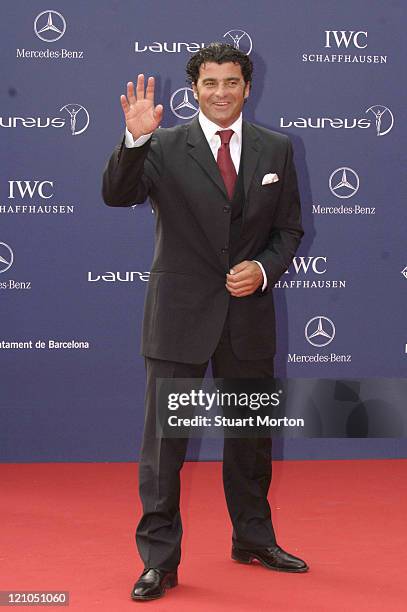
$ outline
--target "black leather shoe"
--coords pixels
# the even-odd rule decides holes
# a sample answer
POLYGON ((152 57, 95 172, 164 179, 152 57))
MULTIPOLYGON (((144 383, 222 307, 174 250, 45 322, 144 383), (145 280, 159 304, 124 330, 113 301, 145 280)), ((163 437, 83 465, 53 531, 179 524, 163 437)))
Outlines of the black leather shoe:
POLYGON ((167 588, 171 588, 177 586, 178 582, 177 571, 167 572, 163 570, 152 568, 144 570, 137 582, 135 584, 131 593, 131 597, 133 600, 146 601, 156 599, 161 597, 164 595, 167 588))
POLYGON ((309 567, 303 560, 286 552, 277 545, 265 549, 251 550, 239 549, 234 546, 232 548, 232 559, 241 563, 250 564, 253 559, 256 559, 266 568, 278 571, 295 572, 299 573, 308 571, 309 567))

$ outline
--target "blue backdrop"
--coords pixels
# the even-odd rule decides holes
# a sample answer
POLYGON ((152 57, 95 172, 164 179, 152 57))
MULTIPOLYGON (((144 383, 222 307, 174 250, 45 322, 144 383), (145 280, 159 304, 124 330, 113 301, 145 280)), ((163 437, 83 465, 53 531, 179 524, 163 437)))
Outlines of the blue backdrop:
MULTIPOLYGON (((137 459, 143 424, 144 365, 139 353, 140 329, 144 296, 152 254, 154 217, 148 204, 122 210, 105 207, 100 196, 101 172, 115 144, 122 138, 123 122, 119 96, 140 71, 157 76, 157 101, 165 104, 164 127, 184 122, 199 111, 185 80, 184 67, 192 52, 214 40, 225 40, 250 53, 255 65, 253 89, 245 110, 245 118, 289 135, 293 142, 302 198, 305 237, 295 261, 275 290, 279 336, 277 374, 290 377, 363 378, 405 376, 407 355, 406 298, 407 280, 405 182, 405 4, 402 0, 303 0, 214 1, 180 0, 147 3, 133 0, 80 2, 3 0, 0 19, 3 72, 1 88, 0 291, 1 461, 124 461, 137 459)), ((406 456, 407 444, 403 439, 341 440, 276 440, 275 455, 290 458, 383 457, 406 456)), ((209 460, 221 456, 217 440, 193 441, 189 456, 209 460)))

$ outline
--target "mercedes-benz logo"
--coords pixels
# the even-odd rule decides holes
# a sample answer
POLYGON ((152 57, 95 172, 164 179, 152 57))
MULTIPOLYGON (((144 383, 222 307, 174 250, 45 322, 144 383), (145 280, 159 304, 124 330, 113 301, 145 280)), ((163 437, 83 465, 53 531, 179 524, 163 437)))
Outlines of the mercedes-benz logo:
POLYGON ((186 87, 182 87, 184 88, 177 89, 172 95, 170 99, 170 107, 174 115, 182 119, 190 119, 197 115, 199 111, 199 107, 196 107, 191 101, 191 97, 193 100, 193 89, 186 87))
POLYGON ((14 258, 13 251, 6 243, 0 242, 0 274, 5 272, 12 266, 14 258))
POLYGON ((59 111, 66 110, 70 116, 71 135, 78 135, 84 132, 87 128, 89 124, 90 119, 89 114, 85 107, 79 104, 67 104, 62 107, 59 111), (77 116, 80 111, 82 111, 81 116, 85 115, 84 124, 82 128, 78 129, 77 122, 77 116))
POLYGON ((46 42, 54 42, 60 39, 64 35, 66 28, 66 22, 61 13, 53 10, 48 10, 40 13, 36 18, 34 22, 34 31, 38 38, 46 42))
POLYGON ((305 328, 305 338, 310 344, 316 347, 323 347, 331 343, 335 336, 335 327, 333 322, 328 318, 324 316, 317 316, 309 320, 305 328))
POLYGON ((248 33, 242 30, 237 29, 233 29, 226 32, 223 36, 224 38, 228 36, 232 39, 234 48, 238 49, 247 55, 249 55, 252 50, 253 45, 252 40, 248 33))
POLYGON ((349 198, 356 194, 359 188, 359 178, 356 172, 352 169, 348 167, 339 167, 329 176, 329 187, 332 194, 339 198, 349 198))
POLYGON ((375 118, 376 132, 378 136, 386 135, 392 128, 394 124, 394 118, 393 114, 389 108, 381 105, 374 105, 365 110, 366 113, 371 112, 374 114, 375 118))

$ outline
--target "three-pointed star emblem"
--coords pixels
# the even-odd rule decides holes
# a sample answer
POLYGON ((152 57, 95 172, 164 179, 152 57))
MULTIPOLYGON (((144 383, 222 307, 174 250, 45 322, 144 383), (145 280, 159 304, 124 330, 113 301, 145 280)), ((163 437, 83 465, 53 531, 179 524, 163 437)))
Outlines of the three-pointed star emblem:
POLYGON ((66 22, 61 13, 53 10, 48 10, 38 14, 34 22, 34 30, 36 35, 42 40, 46 42, 54 42, 60 39, 66 31, 66 22))
POLYGON ((60 34, 62 33, 62 30, 58 29, 53 23, 52 18, 52 14, 53 13, 49 12, 47 22, 45 26, 38 30, 38 33, 42 33, 48 31, 52 31, 57 33, 60 34))
POLYGON ((335 327, 332 321, 328 318, 324 316, 318 316, 312 318, 307 324, 305 330, 305 337, 310 344, 317 347, 322 347, 328 345, 335 338, 335 327))
POLYGON ((331 175, 329 179, 329 187, 334 196, 341 198, 350 198, 359 190, 359 178, 356 172, 352 168, 346 167, 339 167, 331 175))
POLYGON ((172 95, 170 101, 170 106, 173 113, 178 117, 184 119, 190 119, 196 115, 199 111, 199 107, 196 107, 191 101, 190 97, 193 92, 191 88, 186 87, 176 90, 172 95))
POLYGON ((5 272, 12 266, 14 258, 13 252, 10 247, 6 243, 0 242, 0 274, 5 272))

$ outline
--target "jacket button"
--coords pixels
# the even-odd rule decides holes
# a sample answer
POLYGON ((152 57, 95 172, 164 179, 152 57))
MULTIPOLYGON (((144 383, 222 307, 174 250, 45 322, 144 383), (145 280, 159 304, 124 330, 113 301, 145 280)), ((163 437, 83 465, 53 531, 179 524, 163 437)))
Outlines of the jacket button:
POLYGON ((231 206, 229 205, 225 205, 223 208, 223 212, 228 213, 230 213, 231 209, 231 206))
POLYGON ((221 249, 221 253, 223 254, 228 253, 229 249, 228 247, 225 247, 221 249))

